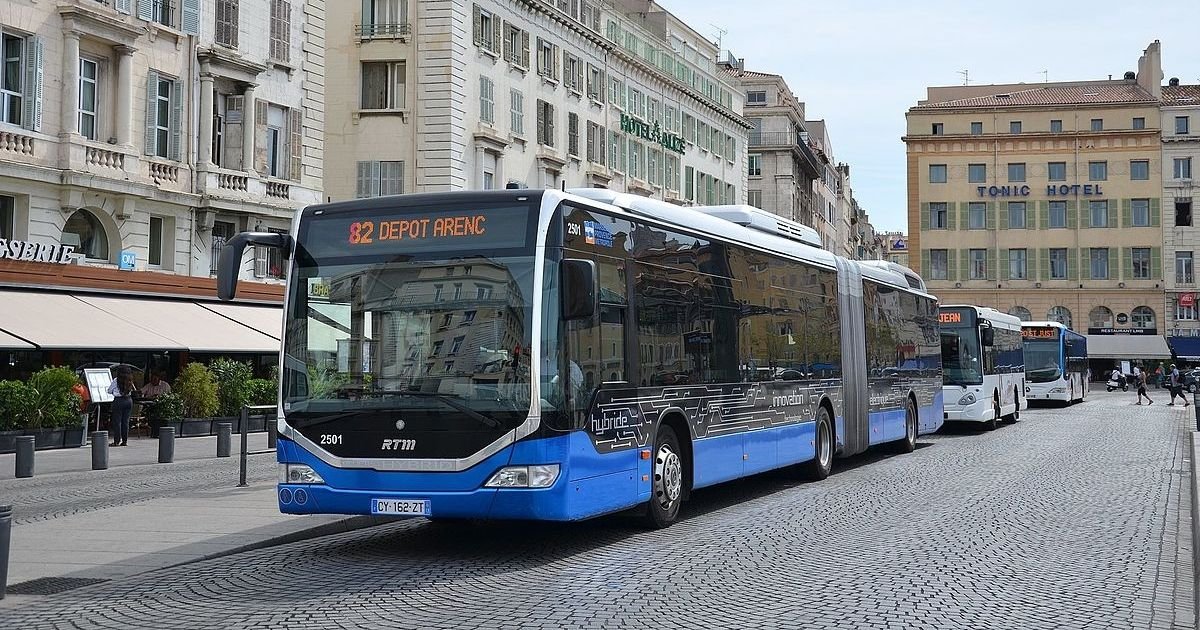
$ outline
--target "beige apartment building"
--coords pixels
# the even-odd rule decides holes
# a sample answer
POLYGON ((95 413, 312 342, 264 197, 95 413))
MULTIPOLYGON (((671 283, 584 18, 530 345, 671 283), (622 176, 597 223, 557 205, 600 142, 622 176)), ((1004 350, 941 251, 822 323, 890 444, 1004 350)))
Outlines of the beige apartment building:
POLYGON ((1162 115, 1163 119, 1162 140, 1163 167, 1161 177, 1163 187, 1164 223, 1165 302, 1166 330, 1170 344, 1178 357, 1200 361, 1200 323, 1197 319, 1195 255, 1200 251, 1200 227, 1194 215, 1195 182, 1193 168, 1200 168, 1200 85, 1180 85, 1178 79, 1173 79, 1163 89, 1162 115))
POLYGON ((1089 335, 1092 358, 1157 359, 1170 357, 1164 336, 1163 190, 1159 100, 1162 92, 1159 44, 1155 41, 1138 61, 1138 70, 1114 80, 928 88, 928 97, 907 112, 908 215, 910 261, 943 303, 969 303, 988 306, 1031 320, 1053 319, 1089 335))

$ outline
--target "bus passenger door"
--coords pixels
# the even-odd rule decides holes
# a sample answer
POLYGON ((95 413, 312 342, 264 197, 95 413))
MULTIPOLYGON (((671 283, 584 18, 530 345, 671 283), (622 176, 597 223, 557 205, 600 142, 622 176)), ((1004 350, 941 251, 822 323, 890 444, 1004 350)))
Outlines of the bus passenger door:
POLYGON ((841 333, 842 367, 842 389, 844 426, 839 434, 844 445, 842 454, 853 454, 864 451, 869 446, 869 425, 867 419, 866 349, 862 287, 862 277, 856 263, 838 257, 837 261, 838 281, 838 299, 841 333))

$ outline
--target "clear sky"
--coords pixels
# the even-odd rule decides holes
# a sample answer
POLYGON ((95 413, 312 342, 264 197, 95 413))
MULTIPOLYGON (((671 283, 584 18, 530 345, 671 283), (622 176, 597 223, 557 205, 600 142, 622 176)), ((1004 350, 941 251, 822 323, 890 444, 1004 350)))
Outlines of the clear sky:
POLYGON ((1200 83, 1200 37, 1194 29, 1200 6, 1195 0, 1110 0, 1054 2, 1017 0, 984 3, 973 0, 925 0, 903 3, 884 0, 845 0, 829 2, 790 0, 659 0, 661 4, 701 33, 715 40, 718 28, 726 30, 721 46, 745 61, 747 69, 782 74, 797 97, 806 103, 807 118, 827 120, 836 160, 850 164, 852 190, 878 230, 907 230, 904 143, 905 111, 925 96, 926 86, 962 84, 961 70, 968 70, 971 84, 1027 82, 1057 81, 1116 78, 1137 67, 1138 58, 1150 41, 1161 40, 1164 78, 1179 77, 1183 83, 1200 83))

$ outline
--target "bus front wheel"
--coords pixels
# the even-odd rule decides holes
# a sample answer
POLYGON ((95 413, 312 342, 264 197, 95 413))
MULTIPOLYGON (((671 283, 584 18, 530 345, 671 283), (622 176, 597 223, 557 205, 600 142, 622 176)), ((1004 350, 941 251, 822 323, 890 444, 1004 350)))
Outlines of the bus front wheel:
POLYGON ((896 443, 896 450, 900 453, 910 453, 914 451, 916 447, 918 428, 917 412, 911 398, 907 398, 905 408, 905 437, 896 443))
POLYGON ((680 445, 674 430, 670 426, 662 425, 658 430, 655 441, 652 477, 652 490, 646 514, 647 523, 651 528, 658 529, 665 528, 677 520, 683 496, 683 462, 680 445))
POLYGON ((831 417, 826 407, 820 406, 817 413, 816 425, 814 429, 814 455, 813 459, 802 464, 800 468, 802 475, 806 478, 813 481, 819 481, 828 477, 832 469, 833 451, 833 430, 831 417))

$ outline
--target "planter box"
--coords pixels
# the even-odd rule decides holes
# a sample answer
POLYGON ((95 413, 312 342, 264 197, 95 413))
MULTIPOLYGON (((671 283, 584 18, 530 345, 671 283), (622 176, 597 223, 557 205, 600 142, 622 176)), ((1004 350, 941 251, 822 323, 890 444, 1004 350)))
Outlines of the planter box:
POLYGON ((24 430, 14 430, 12 431, 4 431, 0 432, 0 453, 14 453, 15 451, 16 437, 27 434, 24 430))
POLYGON ((62 448, 64 444, 65 434, 65 429, 57 428, 59 429, 39 429, 25 433, 35 436, 35 449, 40 450, 62 448))
POLYGON ((159 435, 159 427, 169 427, 174 429, 174 433, 177 438, 181 435, 181 420, 162 422, 160 421, 152 421, 150 424, 150 436, 155 439, 157 439, 159 435))
POLYGON ((220 423, 229 423, 231 426, 232 434, 236 435, 240 433, 240 416, 233 416, 231 417, 216 417, 212 418, 212 434, 216 435, 217 429, 217 425, 220 423))
POLYGON ((84 446, 87 438, 87 431, 81 427, 64 428, 64 448, 78 448, 84 446))
POLYGON ((261 416, 250 416, 248 419, 248 423, 247 432, 264 432, 266 429, 266 417, 259 415, 261 416))
POLYGON ((211 419, 200 419, 188 418, 181 421, 181 425, 180 430, 176 433, 177 437, 184 437, 207 436, 212 434, 212 426, 213 424, 211 419))

